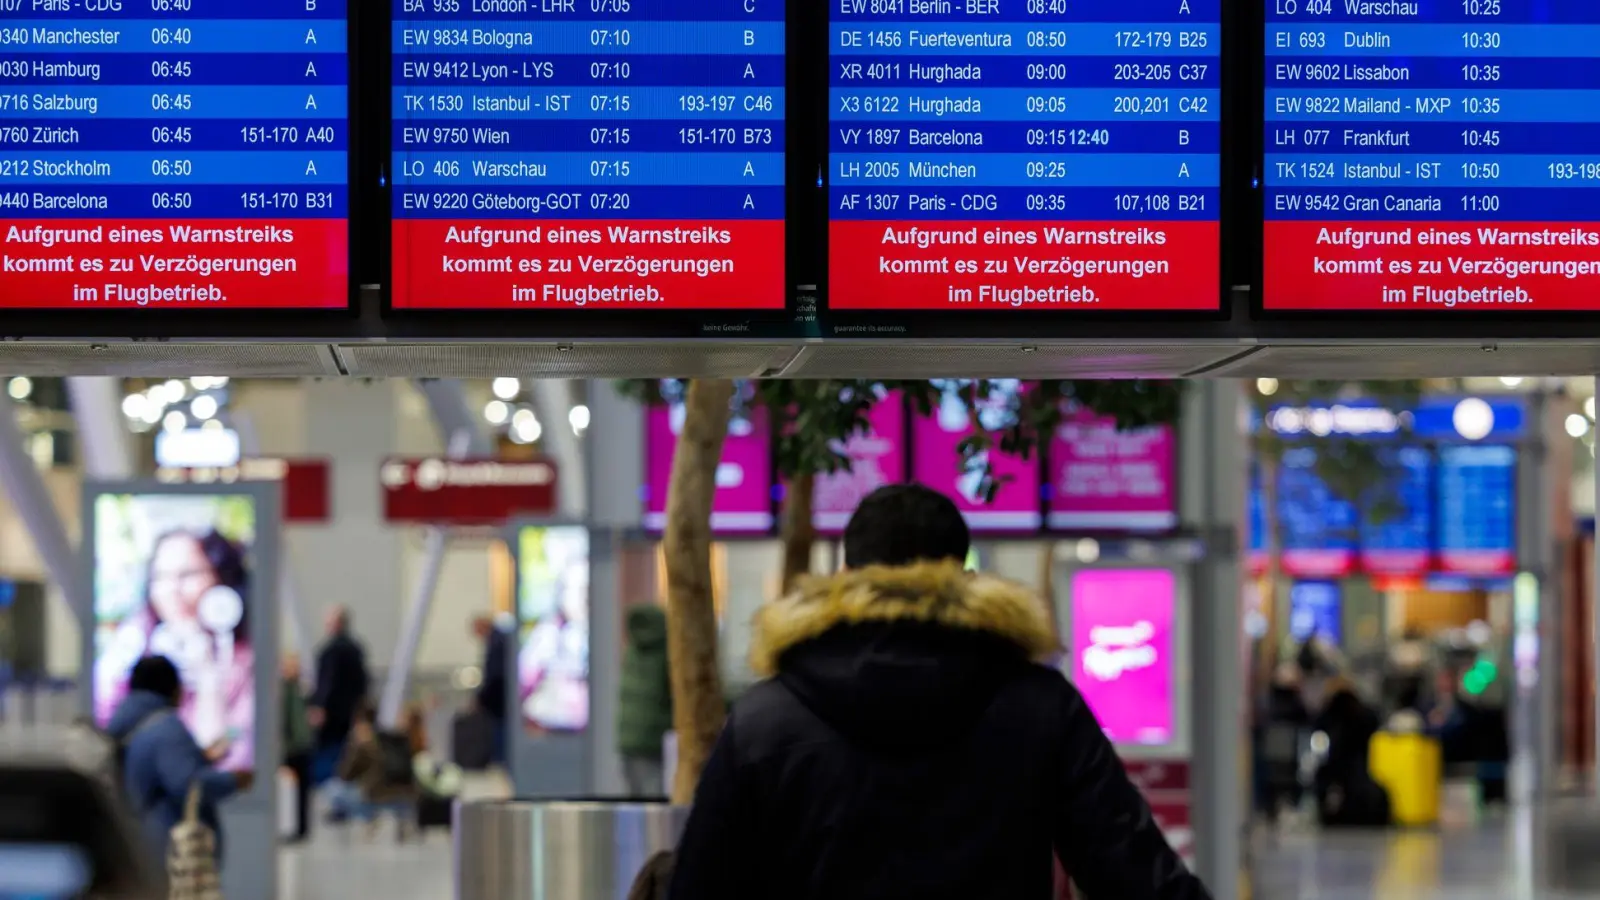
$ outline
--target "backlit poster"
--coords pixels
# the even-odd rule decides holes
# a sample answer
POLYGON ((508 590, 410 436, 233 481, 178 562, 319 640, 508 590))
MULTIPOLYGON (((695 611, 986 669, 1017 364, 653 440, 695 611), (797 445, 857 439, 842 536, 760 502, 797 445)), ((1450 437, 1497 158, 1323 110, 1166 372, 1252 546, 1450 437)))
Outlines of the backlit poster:
POLYGON ((817 476, 814 481, 813 504, 814 527, 820 535, 840 534, 860 501, 879 487, 904 481, 907 474, 904 443, 905 417, 903 398, 898 392, 892 392, 877 401, 867 413, 869 428, 845 441, 842 451, 851 461, 850 469, 817 476))
POLYGON ((547 731, 582 731, 589 723, 589 619, 590 551, 588 530, 580 525, 524 526, 517 536, 518 706, 525 724, 547 731))
POLYGON ((178 714, 202 747, 209 750, 222 769, 243 770, 254 768, 256 702, 252 626, 258 521, 254 497, 244 494, 107 494, 95 497, 92 526, 94 626, 93 702, 96 721, 104 727, 127 694, 129 673, 141 658, 155 654, 169 658, 178 669, 184 686, 178 714))
MULTIPOLYGON (((913 480, 948 494, 965 516, 970 527, 978 532, 1034 531, 1041 526, 1039 465, 1036 455, 1027 459, 992 448, 983 454, 1000 486, 991 503, 983 498, 981 460, 974 459, 972 466, 964 466, 959 451, 960 444, 977 429, 964 391, 970 392, 970 381, 936 380, 934 384, 942 389, 941 400, 931 416, 916 416, 913 420, 913 480)), ((1002 428, 1012 419, 1011 402, 1024 388, 1019 380, 993 380, 991 396, 979 400, 976 411, 986 428, 1002 428)))
POLYGON ((1082 570, 1072 576, 1070 600, 1074 683, 1113 743, 1157 746, 1172 743, 1174 728, 1174 697, 1173 642, 1176 593, 1175 576, 1170 570, 1082 570))

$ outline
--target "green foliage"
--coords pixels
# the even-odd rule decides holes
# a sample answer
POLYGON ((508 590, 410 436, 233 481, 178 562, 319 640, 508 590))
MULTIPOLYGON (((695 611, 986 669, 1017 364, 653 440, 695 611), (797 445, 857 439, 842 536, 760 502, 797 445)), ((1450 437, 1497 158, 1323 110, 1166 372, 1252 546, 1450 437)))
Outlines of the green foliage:
MULTIPOLYGON (((979 490, 991 501, 1004 481, 994 475, 987 457, 991 448, 1029 458, 1046 444, 1059 426, 1067 408, 1076 404, 1113 419, 1125 430, 1175 422, 1180 411, 1182 386, 1180 382, 1129 380, 1113 381, 1057 380, 1035 383, 1022 395, 1002 390, 999 379, 933 382, 925 380, 801 380, 769 379, 753 381, 753 393, 739 392, 769 410, 775 431, 778 470, 785 478, 807 472, 822 474, 849 469, 850 459, 841 451, 845 440, 868 429, 867 416, 874 403, 891 391, 903 392, 919 414, 931 415, 948 391, 958 391, 966 401, 976 431, 958 447, 964 471, 984 473, 979 490)), ((661 380, 631 380, 617 383, 619 392, 647 405, 666 401, 661 380)))

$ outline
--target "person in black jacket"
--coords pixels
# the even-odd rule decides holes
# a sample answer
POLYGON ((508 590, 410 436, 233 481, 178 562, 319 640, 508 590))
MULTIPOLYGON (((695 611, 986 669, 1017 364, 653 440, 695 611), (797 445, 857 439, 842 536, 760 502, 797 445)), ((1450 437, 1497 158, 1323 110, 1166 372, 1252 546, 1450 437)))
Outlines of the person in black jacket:
POLYGON ((328 638, 317 655, 315 690, 309 701, 309 717, 315 732, 313 762, 314 780, 319 784, 331 777, 342 755, 357 712, 367 702, 369 679, 364 649, 350 634, 350 618, 347 608, 337 607, 330 611, 327 624, 328 638))
POLYGON ((473 632, 484 644, 483 677, 475 696, 475 705, 493 722, 494 740, 492 763, 504 763, 507 743, 506 718, 508 699, 509 634, 487 616, 478 616, 473 621, 473 632))
POLYGON ((951 500, 920 485, 891 485, 864 499, 845 530, 846 572, 804 582, 793 594, 762 609, 753 626, 751 663, 766 679, 737 701, 702 775, 678 853, 669 897, 688 900, 1046 900, 1052 895, 1053 851, 1087 896, 1112 900, 1209 900, 1210 895, 1169 846, 1083 698, 1058 672, 1032 662, 1055 650, 1043 603, 1024 588, 991 576, 962 571, 970 534, 951 500))

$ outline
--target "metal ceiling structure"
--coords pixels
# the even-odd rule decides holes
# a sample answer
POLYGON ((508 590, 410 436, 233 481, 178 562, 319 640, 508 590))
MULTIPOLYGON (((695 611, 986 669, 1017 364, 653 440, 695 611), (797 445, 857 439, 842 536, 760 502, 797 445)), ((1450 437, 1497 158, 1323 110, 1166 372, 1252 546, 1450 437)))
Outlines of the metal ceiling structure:
POLYGON ((663 340, 352 342, 213 340, 17 340, 0 342, 0 372, 41 376, 98 375, 176 378, 200 373, 238 377, 424 377, 487 378, 507 375, 559 378, 612 377, 853 377, 1188 378, 1209 377, 1380 378, 1592 375, 1600 370, 1600 339, 1330 341, 1325 343, 1214 339, 1142 341, 1091 339, 1036 342, 931 340, 663 340))

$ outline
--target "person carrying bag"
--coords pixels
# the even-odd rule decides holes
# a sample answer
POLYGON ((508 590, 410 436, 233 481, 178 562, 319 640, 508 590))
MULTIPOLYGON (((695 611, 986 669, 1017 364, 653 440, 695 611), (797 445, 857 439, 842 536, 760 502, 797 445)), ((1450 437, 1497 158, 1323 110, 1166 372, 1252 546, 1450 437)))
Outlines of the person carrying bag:
POLYGON ((185 801, 183 818, 171 829, 168 846, 167 869, 170 900, 223 900, 220 873, 216 855, 216 834, 200 817, 201 788, 198 783, 190 787, 185 801))

